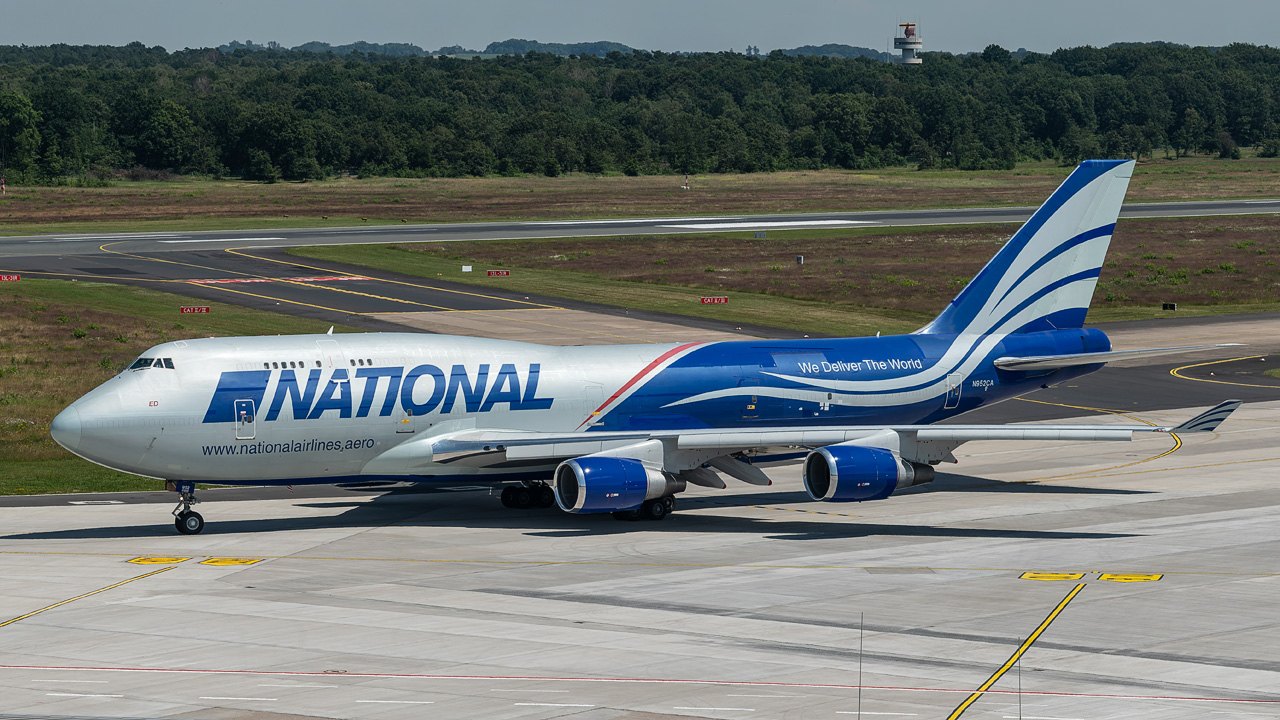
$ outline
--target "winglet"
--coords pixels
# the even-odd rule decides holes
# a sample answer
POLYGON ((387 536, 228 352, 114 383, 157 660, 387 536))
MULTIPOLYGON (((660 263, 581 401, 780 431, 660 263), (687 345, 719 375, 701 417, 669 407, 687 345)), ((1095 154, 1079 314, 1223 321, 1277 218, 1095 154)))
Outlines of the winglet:
POLYGON ((1213 432, 1226 418, 1243 403, 1239 400, 1226 400, 1213 408, 1190 419, 1173 428, 1167 428, 1165 432, 1178 433, 1213 432))

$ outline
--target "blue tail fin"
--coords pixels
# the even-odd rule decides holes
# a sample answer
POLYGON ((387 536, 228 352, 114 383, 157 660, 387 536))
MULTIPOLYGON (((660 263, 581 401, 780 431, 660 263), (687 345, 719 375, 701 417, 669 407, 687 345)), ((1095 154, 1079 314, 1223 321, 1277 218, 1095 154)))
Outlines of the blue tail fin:
POLYGON ((1094 160, 1083 161, 940 315, 918 332, 934 334, 1002 334, 1082 327, 1132 173, 1134 161, 1094 160))

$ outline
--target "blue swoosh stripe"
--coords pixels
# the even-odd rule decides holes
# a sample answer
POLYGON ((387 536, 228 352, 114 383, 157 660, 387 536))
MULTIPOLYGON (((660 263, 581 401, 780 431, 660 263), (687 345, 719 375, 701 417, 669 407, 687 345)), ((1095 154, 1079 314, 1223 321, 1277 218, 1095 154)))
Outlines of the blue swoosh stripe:
MULTIPOLYGON (((1055 290, 1080 280, 1099 277, 1101 268, 1095 268, 1082 271, 1060 279, 1042 289, 1034 295, 1025 300, 1002 317, 995 327, 1000 327, 1024 309, 1055 290)), ((934 380, 900 388, 871 391, 835 391, 825 388, 819 388, 823 392, 834 392, 847 396, 870 396, 909 392, 914 390, 923 389, 938 382, 934 380)), ((979 343, 975 343, 973 347, 958 360, 949 372, 960 366, 976 352, 979 343)), ((987 360, 992 359, 989 352, 987 360)))
POLYGON ((1044 256, 1023 273, 1010 287, 1000 299, 1000 303, 1028 277, 1041 267, 1070 249, 1096 238, 1114 234, 1115 222, 1082 233, 1060 244, 1044 256))
POLYGON ((1029 242, 1048 220, 1069 200, 1091 183, 1116 167, 1130 161, 1084 161, 1016 233, 997 254, 925 330, 930 333, 937 334, 960 333, 972 323, 983 306, 983 300, 990 297, 1001 279, 1029 242))

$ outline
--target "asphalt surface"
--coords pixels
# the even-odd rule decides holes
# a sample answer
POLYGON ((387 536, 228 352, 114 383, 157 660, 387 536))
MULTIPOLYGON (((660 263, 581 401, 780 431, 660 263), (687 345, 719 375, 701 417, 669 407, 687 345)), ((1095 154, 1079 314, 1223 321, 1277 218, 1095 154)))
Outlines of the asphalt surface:
POLYGON ((0 273, 17 273, 23 276, 136 285, 201 299, 337 323, 368 331, 421 332, 372 316, 403 312, 459 311, 472 312, 560 308, 658 321, 699 329, 783 338, 802 337, 803 332, 728 323, 660 312, 638 311, 625 308, 434 280, 422 277, 292 256, 280 248, 201 250, 162 254, 124 253, 0 258, 0 273))
MULTIPOLYGON (((311 245, 471 241, 475 240, 666 234, 752 230, 855 227, 859 225, 894 226, 1021 222, 1028 218, 1035 207, 1011 207, 760 215, 731 215, 692 217, 528 222, 492 222, 309 229, 151 233, 57 234, 0 238, 0 257, 18 257, 102 254, 112 252, 141 253, 187 253, 231 247, 275 248, 311 245)), ((1121 218, 1262 214, 1280 212, 1280 199, 1129 204, 1122 209, 1121 218)))
MULTIPOLYGON (((296 229, 269 231, 53 235, 0 238, 0 274, 141 285, 214 301, 219 301, 343 324, 366 330, 399 330, 401 326, 370 316, 398 312, 511 310, 556 307, 619 314, 627 309, 469 286, 289 256, 284 249, 305 245, 434 242, 520 238, 688 233, 709 231, 926 225, 1024 221, 1035 208, 1017 207, 772 215, 388 226, 361 228, 296 229)), ((1280 200, 1239 200, 1127 205, 1121 217, 1150 217, 1274 213, 1280 211, 1280 200)), ((660 313, 642 313, 644 318, 697 328, 791 338, 799 333, 705 321, 660 313)))

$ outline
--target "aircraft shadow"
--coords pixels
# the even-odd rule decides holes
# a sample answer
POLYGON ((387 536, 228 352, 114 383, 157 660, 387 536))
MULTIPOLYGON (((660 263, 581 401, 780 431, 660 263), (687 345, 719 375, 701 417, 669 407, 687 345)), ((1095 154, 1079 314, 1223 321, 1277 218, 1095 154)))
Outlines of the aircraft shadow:
POLYGON ((985 492, 1008 493, 1050 494, 1109 495, 1137 495, 1152 494, 1152 491, 1077 486, 1058 483, 1002 481, 981 477, 949 473, 939 473, 933 482, 915 489, 907 490, 902 494, 911 494, 937 492, 985 492))
MULTIPOLYGON (((486 493, 453 493, 446 501, 437 494, 391 491, 364 502, 343 500, 297 503, 296 508, 341 509, 336 515, 250 519, 219 520, 215 503, 202 506, 207 523, 203 535, 283 532, 316 529, 395 526, 409 527, 456 526, 483 528, 508 528, 532 537, 557 538, 624 534, 638 532, 664 532, 763 535, 772 539, 811 540, 881 536, 908 537, 1028 539, 1102 539, 1132 537, 1136 534, 1116 533, 896 524, 843 519, 824 521, 821 514, 805 514, 802 519, 792 519, 786 511, 769 518, 701 514, 693 516, 689 510, 792 504, 797 498, 795 491, 715 495, 683 500, 673 516, 660 522, 629 522, 616 520, 609 515, 571 515, 554 508, 522 511, 506 509, 486 493)), ((138 525, 69 529, 0 535, 3 540, 41 540, 151 538, 180 538, 165 513, 157 513, 156 522, 138 525)), ((811 508, 823 512, 855 514, 856 505, 812 504, 811 508)))

